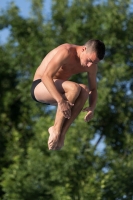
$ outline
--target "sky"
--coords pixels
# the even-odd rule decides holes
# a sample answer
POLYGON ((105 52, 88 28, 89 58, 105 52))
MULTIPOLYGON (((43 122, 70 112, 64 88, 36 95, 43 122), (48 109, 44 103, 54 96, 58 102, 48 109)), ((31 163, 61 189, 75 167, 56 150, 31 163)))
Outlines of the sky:
MULTIPOLYGON (((5 10, 8 6, 10 2, 14 2, 16 6, 17 5, 19 7, 20 11, 20 15, 22 15, 24 17, 28 17, 30 14, 30 7, 31 3, 30 2, 32 1, 28 0, 0 0, 0 11, 3 10, 5 10)), ((9 29, 7 28, 3 29, 5 30, 0 30, 0 43, 3 43, 1 44, 5 43, 9 34, 9 29)), ((45 2, 45 13, 50 14, 50 0, 45 0, 46 4, 45 2)))
MULTIPOLYGON (((23 17, 28 17, 30 12, 30 7, 31 3, 30 5, 31 0, 0 0, 0 12, 2 9, 6 9, 11 1, 12 2, 13 2, 19 7, 20 11, 20 15, 25 16, 23 17)), ((9 30, 10 29, 6 28, 5 29, 1 31, 0 29, 0 43, 3 43, 1 44, 5 43, 9 34, 9 30)), ((50 9, 51 3, 50 5, 51 0, 45 0, 45 6, 44 10, 46 14, 50 15, 50 9)), ((131 10, 133 13, 133 0, 131 0, 130 12, 131 10)))

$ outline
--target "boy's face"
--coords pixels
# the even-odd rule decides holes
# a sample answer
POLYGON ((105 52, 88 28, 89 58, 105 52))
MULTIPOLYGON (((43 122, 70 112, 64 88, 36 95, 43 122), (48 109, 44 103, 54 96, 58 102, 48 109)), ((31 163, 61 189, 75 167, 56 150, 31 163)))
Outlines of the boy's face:
POLYGON ((86 52, 86 49, 85 49, 82 51, 82 55, 80 61, 81 59, 81 65, 84 67, 91 67, 93 65, 97 65, 99 61, 100 61, 95 52, 90 52, 92 51, 86 52))

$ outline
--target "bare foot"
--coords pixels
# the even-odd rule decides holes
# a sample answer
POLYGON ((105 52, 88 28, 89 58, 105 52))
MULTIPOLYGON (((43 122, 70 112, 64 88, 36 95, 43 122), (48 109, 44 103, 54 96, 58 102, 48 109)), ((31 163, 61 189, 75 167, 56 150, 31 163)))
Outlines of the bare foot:
POLYGON ((59 140, 58 139, 58 144, 56 149, 59 150, 64 146, 64 141, 65 137, 61 134, 59 140))
POLYGON ((53 126, 49 128, 48 131, 50 135, 48 141, 48 146, 49 150, 58 150, 57 146, 58 148, 58 145, 59 135, 57 135, 55 134, 53 126))

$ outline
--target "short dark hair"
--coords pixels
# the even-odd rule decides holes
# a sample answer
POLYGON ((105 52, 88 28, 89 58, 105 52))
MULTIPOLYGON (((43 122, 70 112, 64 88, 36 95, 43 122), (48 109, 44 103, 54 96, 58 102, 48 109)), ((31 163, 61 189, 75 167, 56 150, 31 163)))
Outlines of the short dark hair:
POLYGON ((103 42, 99 40, 95 39, 92 39, 88 41, 85 43, 85 45, 87 49, 85 50, 89 51, 90 50, 96 52, 98 58, 101 60, 104 58, 105 52, 105 46, 103 42))

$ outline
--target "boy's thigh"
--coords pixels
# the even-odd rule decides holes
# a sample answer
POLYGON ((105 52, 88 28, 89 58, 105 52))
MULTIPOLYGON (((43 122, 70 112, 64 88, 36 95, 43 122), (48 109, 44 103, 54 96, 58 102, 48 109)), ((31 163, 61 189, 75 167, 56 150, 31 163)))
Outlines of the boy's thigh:
MULTIPOLYGON (((43 83, 44 82, 40 82, 36 87, 34 91, 35 98, 40 102, 44 103, 48 103, 53 105, 57 105, 57 103, 53 97, 49 92, 43 83)), ((77 83, 76 83, 69 81, 62 80, 58 79, 55 79, 54 82, 55 86, 58 91, 63 97, 63 98, 65 97, 64 93, 65 93, 72 89, 73 87, 74 89, 75 83, 77 86, 77 83)))
POLYGON ((38 101, 42 103, 47 103, 52 105, 56 105, 56 101, 55 100, 49 92, 43 83, 44 82, 41 82, 35 87, 34 92, 35 97, 37 100, 38 101))
POLYGON ((63 80, 58 79, 54 80, 55 85, 58 91, 62 94, 63 94, 72 90, 73 90, 78 87, 80 88, 80 85, 77 83, 71 81, 65 80, 67 81, 63 80))

